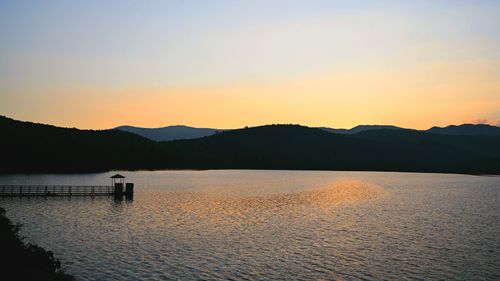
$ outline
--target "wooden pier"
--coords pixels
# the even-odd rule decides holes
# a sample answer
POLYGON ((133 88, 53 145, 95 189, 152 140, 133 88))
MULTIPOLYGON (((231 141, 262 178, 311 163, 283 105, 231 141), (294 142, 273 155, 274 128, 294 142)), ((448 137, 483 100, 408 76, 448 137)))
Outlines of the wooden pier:
POLYGON ((108 186, 98 186, 90 185, 92 186, 78 185, 0 185, 0 197, 38 197, 75 196, 113 196, 116 198, 120 198, 124 196, 128 199, 132 199, 133 197, 134 183, 128 183, 124 184, 124 177, 120 175, 116 175, 112 177, 112 185, 108 186), (121 182, 116 182, 116 178, 121 179, 121 182))
POLYGON ((114 190, 113 186, 84 186, 48 185, 2 185, 0 188, 0 196, 100 196, 104 195, 108 196, 114 194, 114 190))
POLYGON ((133 197, 133 184, 127 184, 125 191, 122 184, 118 184, 114 186, 78 186, 56 185, 0 185, 0 197, 12 197, 45 196, 49 197, 62 196, 120 196, 133 197))

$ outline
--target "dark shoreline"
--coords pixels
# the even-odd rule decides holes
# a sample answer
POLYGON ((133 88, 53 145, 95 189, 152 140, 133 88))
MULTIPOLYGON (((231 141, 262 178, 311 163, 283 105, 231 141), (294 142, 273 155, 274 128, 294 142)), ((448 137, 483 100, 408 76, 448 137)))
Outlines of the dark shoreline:
POLYGON ((500 174, 476 173, 457 172, 449 171, 425 171, 403 170, 343 170, 339 169, 335 170, 327 169, 304 169, 282 168, 177 168, 167 168, 163 169, 113 169, 107 170, 85 171, 51 171, 29 172, 24 172, 20 171, 16 172, 4 172, 0 171, 0 175, 40 175, 44 174, 63 175, 71 175, 90 174, 112 172, 138 172, 145 171, 149 172, 162 171, 207 171, 230 170, 252 170, 261 171, 265 170, 274 171, 314 171, 347 172, 362 172, 385 173, 405 173, 428 174, 438 174, 461 175, 479 176, 496 177, 500 177, 500 174))
POLYGON ((55 258, 52 252, 46 250, 39 246, 24 242, 22 237, 19 236, 19 230, 20 226, 12 223, 5 215, 5 210, 0 207, 0 263, 1 267, 0 276, 0 280, 10 280, 29 281, 42 280, 65 281, 76 280, 73 276, 66 273, 61 269, 61 264, 59 260, 55 258))

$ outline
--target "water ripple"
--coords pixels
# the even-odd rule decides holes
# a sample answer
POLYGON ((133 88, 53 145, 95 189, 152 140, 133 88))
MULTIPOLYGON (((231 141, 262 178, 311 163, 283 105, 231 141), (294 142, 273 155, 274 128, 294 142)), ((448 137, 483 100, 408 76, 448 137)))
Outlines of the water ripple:
MULTIPOLYGON (((76 275, 78 280, 312 280, 500 280, 500 225, 500 184, 498 179, 468 176, 391 173, 270 171, 172 171, 125 173, 137 184, 134 202, 114 201, 109 198, 22 198, 0 199, 0 203, 14 220, 25 224, 22 233, 28 240, 52 250, 60 257, 66 270, 76 275)), ((95 175, 39 176, 0 176, 0 183, 50 181, 55 184, 79 183, 100 184, 99 178, 107 178, 108 174, 95 175)))

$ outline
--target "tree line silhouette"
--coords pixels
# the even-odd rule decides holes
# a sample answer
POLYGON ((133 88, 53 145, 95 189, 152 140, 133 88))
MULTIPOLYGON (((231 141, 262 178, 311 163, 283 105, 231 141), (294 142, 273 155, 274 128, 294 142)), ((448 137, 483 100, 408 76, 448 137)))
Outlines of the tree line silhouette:
POLYGON ((479 174, 500 174, 500 136, 477 136, 443 135, 411 130, 371 130, 349 135, 344 135, 327 132, 323 130, 296 125, 271 125, 226 131, 202 138, 161 142, 156 142, 134 134, 117 130, 81 130, 14 120, 1 116, 0 123, 2 158, 0 162, 0 173, 77 172, 92 172, 113 170, 166 169, 284 169, 329 170, 393 171, 458 173, 479 174))

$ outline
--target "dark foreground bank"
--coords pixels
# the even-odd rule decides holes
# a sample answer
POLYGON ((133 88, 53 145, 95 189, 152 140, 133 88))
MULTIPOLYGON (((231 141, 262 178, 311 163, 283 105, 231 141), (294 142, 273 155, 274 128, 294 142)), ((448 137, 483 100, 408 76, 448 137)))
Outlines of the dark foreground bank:
POLYGON ((74 277, 63 272, 60 268, 60 261, 54 257, 52 251, 47 251, 39 246, 23 242, 18 233, 19 227, 11 222, 5 215, 5 210, 0 207, 0 279, 5 281, 14 280, 25 281, 30 280, 50 280, 59 281, 74 280, 74 277))

